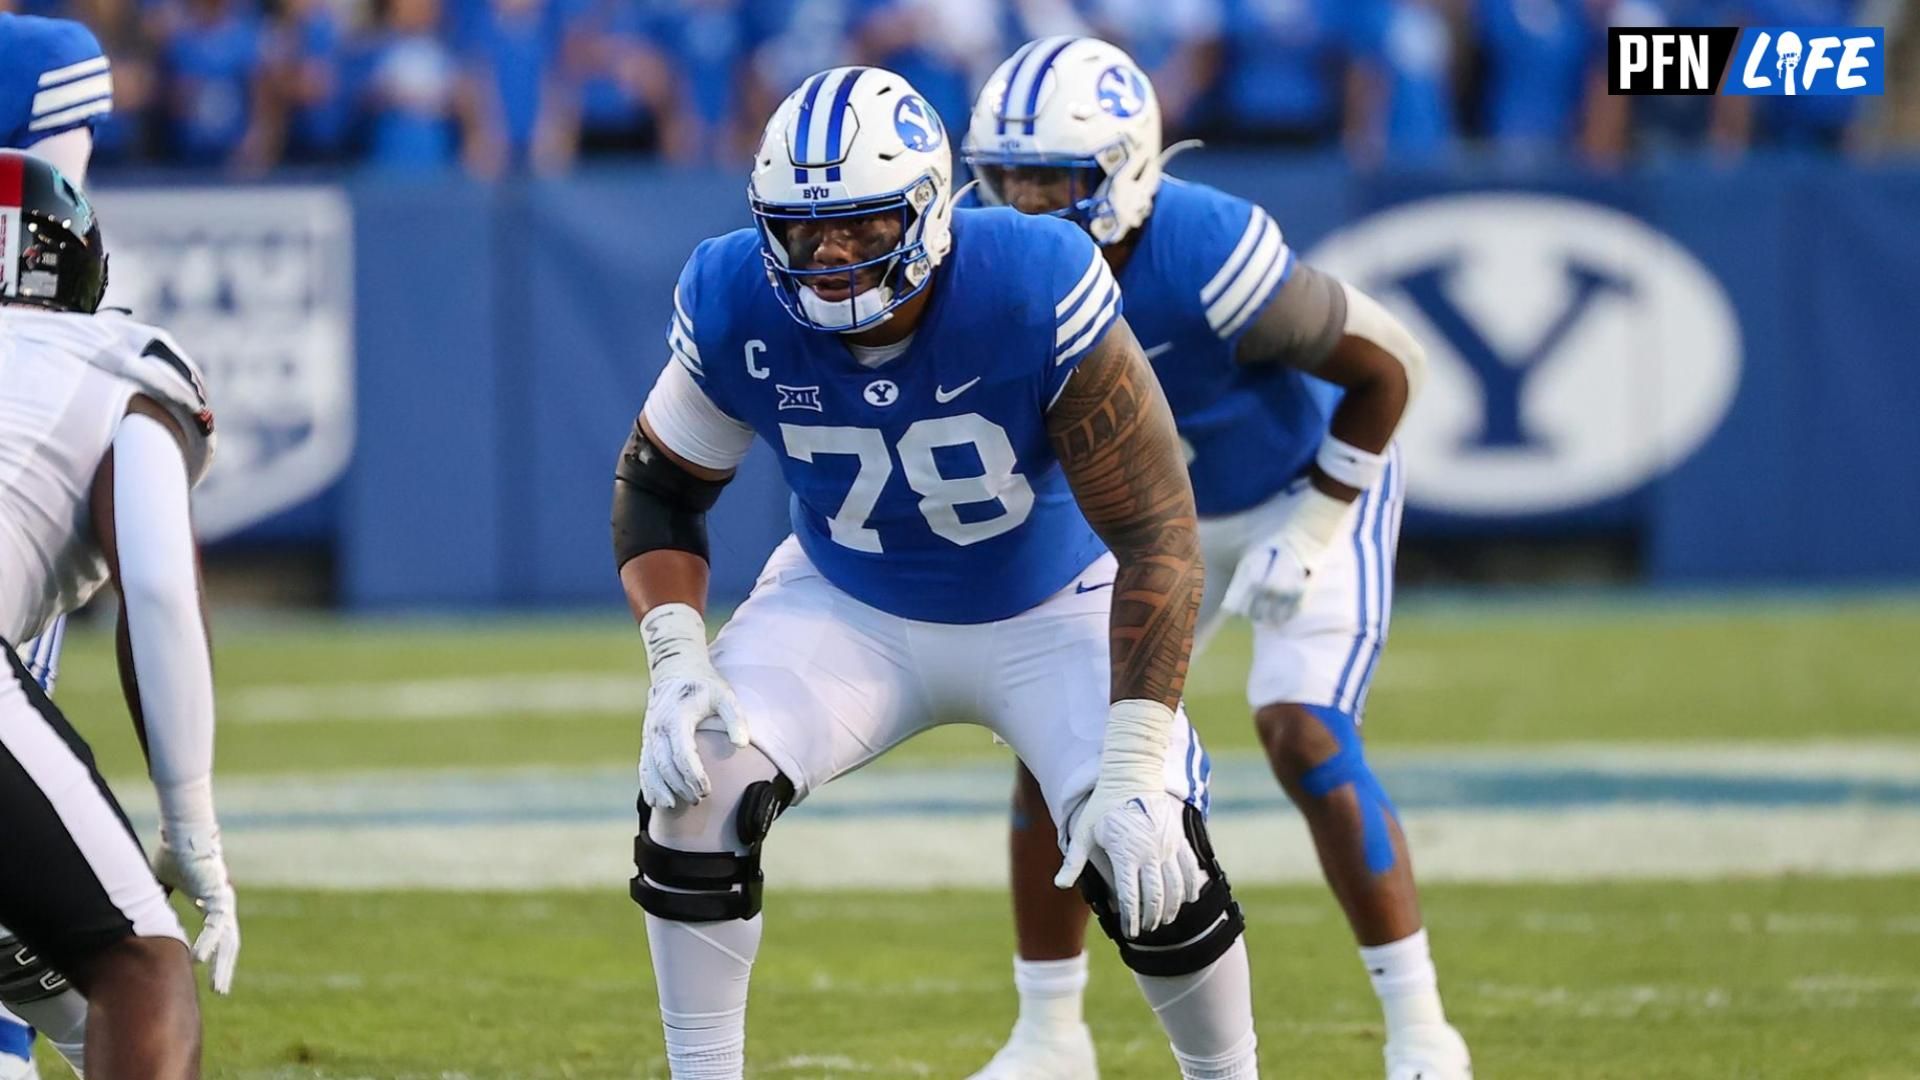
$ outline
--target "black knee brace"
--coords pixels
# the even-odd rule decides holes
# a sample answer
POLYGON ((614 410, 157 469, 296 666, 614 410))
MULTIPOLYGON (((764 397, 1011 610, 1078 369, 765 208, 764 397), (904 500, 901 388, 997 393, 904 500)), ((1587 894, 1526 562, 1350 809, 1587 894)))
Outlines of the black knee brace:
POLYGON ((1201 813, 1190 805, 1185 810, 1186 835, 1210 879, 1196 900, 1183 906, 1172 922, 1132 939, 1125 937, 1110 886, 1098 872, 1090 868, 1080 878, 1082 892, 1095 914, 1103 931, 1117 944, 1123 962, 1136 973, 1152 976, 1178 976, 1199 972, 1221 957, 1244 932, 1245 920, 1211 846, 1201 813))
POLYGON ((740 839, 749 848, 745 854, 726 852, 692 852, 666 847, 651 840, 647 831, 651 810, 642 799, 638 804, 639 828, 635 843, 636 875, 630 880, 630 896, 643 910, 658 917, 683 922, 706 922, 752 918, 761 911, 763 882, 760 861, 762 843, 774 821, 793 800, 794 786, 788 778, 777 773, 774 779, 752 783, 743 793, 734 824, 740 839))
POLYGON ((28 1004, 56 996, 69 988, 67 980, 34 953, 16 937, 0 935, 0 1003, 11 1005, 28 1004))

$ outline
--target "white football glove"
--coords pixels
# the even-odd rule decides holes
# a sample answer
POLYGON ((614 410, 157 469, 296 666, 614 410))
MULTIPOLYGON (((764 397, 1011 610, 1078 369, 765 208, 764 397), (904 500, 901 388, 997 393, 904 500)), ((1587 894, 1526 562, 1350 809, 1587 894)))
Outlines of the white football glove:
POLYGON ((240 927, 237 920, 236 895, 230 881, 217 826, 182 827, 162 825, 160 846, 154 861, 155 875, 162 884, 185 893, 202 913, 203 925, 192 946, 192 959, 209 967, 210 985, 217 994, 230 994, 241 941, 240 927))
POLYGON ((1342 525, 1351 504, 1328 495, 1309 485, 1300 497, 1284 526, 1264 540, 1250 547, 1240 558, 1222 598, 1223 608, 1264 626, 1279 627, 1293 617, 1311 584, 1313 574, 1342 525))
POLYGON ((710 781, 699 755, 695 731, 709 716, 719 718, 730 741, 737 747, 749 746, 748 730, 731 687, 711 665, 703 617, 689 605, 675 603, 655 607, 640 621, 652 679, 644 723, 639 776, 642 796, 650 807, 665 809, 696 804, 711 791, 710 781))
POLYGON ((1164 762, 1174 718, 1174 711, 1155 701, 1126 700, 1111 704, 1096 785, 1071 826, 1065 860, 1055 879, 1056 888, 1073 888, 1096 849, 1104 853, 1112 871, 1111 884, 1123 931, 1131 939, 1173 921, 1182 906, 1198 898, 1207 878, 1185 834, 1183 805, 1165 790, 1164 762))

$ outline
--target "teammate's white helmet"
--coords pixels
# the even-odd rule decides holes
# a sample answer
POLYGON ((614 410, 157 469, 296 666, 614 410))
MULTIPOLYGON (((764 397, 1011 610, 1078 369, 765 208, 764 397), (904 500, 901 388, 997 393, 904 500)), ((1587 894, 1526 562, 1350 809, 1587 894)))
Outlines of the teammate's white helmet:
POLYGON ((1053 37, 1026 43, 994 72, 975 103, 964 152, 989 203, 1007 202, 1000 181, 1006 169, 1037 166, 1075 170, 1077 180, 1072 205, 1059 213, 1080 223, 1100 245, 1117 243, 1146 220, 1161 181, 1162 126, 1158 100, 1146 75, 1122 49, 1099 39, 1080 37, 1053 37))
POLYGON ((850 333, 883 322, 893 310, 923 290, 951 246, 952 158, 946 131, 934 109, 902 76, 876 67, 841 67, 811 76, 775 110, 755 154, 748 195, 759 227, 770 279, 786 310, 803 326, 850 333), (901 214, 900 240, 890 249, 863 255, 854 265, 815 270, 794 266, 785 232, 794 222, 863 216, 891 211, 901 214), (825 299, 810 285, 845 295, 844 299, 825 299), (878 281, 861 290, 860 277, 878 281))

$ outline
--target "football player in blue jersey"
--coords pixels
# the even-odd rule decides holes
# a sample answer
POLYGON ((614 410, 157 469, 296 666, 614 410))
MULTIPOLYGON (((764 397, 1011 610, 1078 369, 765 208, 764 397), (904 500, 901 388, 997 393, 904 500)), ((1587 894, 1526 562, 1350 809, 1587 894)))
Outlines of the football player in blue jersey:
POLYGON ((51 162, 74 183, 84 185, 92 148, 92 129, 113 107, 110 64, 94 34, 80 22, 0 12, 0 148, 25 149, 51 162))
POLYGON ((749 974, 761 939, 761 846, 784 807, 960 710, 999 734, 1025 762, 1057 821, 1055 884, 1084 890, 1163 1025, 1184 1078, 1257 1076, 1244 923, 1205 835, 1206 759, 1179 706, 1202 581, 1192 498, 1171 416, 1131 329, 1105 258, 1082 230, 1061 220, 952 205, 950 140, 938 116, 903 78, 885 70, 849 66, 815 74, 776 109, 753 159, 749 195, 755 226, 701 243, 679 278, 668 337, 671 359, 651 391, 617 467, 612 519, 618 574, 641 629, 652 677, 643 735, 633 897, 645 912, 672 1077, 741 1077, 749 974), (708 576, 705 514, 757 435, 778 453, 790 488, 793 529, 709 650, 703 617, 708 576))
MULTIPOLYGON (((1403 836, 1391 803, 1367 765, 1358 729, 1387 628, 1405 475, 1392 436, 1421 381, 1424 354, 1409 333, 1371 297, 1298 261, 1265 211, 1249 202, 1201 185, 1164 177, 1160 118, 1151 84, 1125 52, 1097 39, 1062 37, 1028 43, 985 84, 972 115, 966 150, 984 201, 1075 222, 1100 244, 1125 296, 1129 322, 1146 347, 1183 439, 1209 574, 1200 619, 1201 643, 1229 612, 1254 623, 1254 660, 1247 684, 1255 724, 1274 773, 1306 819, 1326 876, 1352 927, 1387 1020, 1386 1069, 1390 1080, 1455 1080, 1471 1072, 1465 1044, 1444 1018, 1403 836)), ((1031 769, 1022 767, 1016 785, 1012 852, 1021 1011, 1010 1041, 976 1080, 1094 1077, 1094 1055, 1079 1003, 1086 979, 1084 906, 1048 887, 1042 846, 1055 827, 1031 769)))
MULTIPOLYGON (((76 185, 84 185, 93 146, 92 129, 112 108, 111 66, 94 34, 78 21, 0 13, 0 148, 23 149, 47 160, 76 185)), ((26 985, 10 990, 5 962, 0 962, 0 1080, 28 1080, 37 1075, 31 1059, 32 1029, 16 1021, 5 1006, 13 1005, 40 1026, 77 1070, 83 1059, 85 1001, 61 981, 47 988, 38 977, 26 978, 26 985)), ((17 650, 28 670, 50 695, 54 690, 65 623, 64 615, 37 639, 22 643, 17 650)), ((0 959, 21 954, 14 939, 0 926, 0 959)))

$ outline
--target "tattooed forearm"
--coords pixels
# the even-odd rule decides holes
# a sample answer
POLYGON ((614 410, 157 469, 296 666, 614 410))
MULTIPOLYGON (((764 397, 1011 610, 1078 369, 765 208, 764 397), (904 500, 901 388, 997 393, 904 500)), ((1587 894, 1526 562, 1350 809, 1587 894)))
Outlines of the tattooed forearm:
POLYGON ((1140 698, 1176 705, 1186 677, 1203 581, 1192 492, 1171 413, 1149 366, 1129 328, 1122 321, 1080 365, 1049 413, 1049 436, 1084 515, 1118 560, 1111 619, 1112 700, 1140 698))

